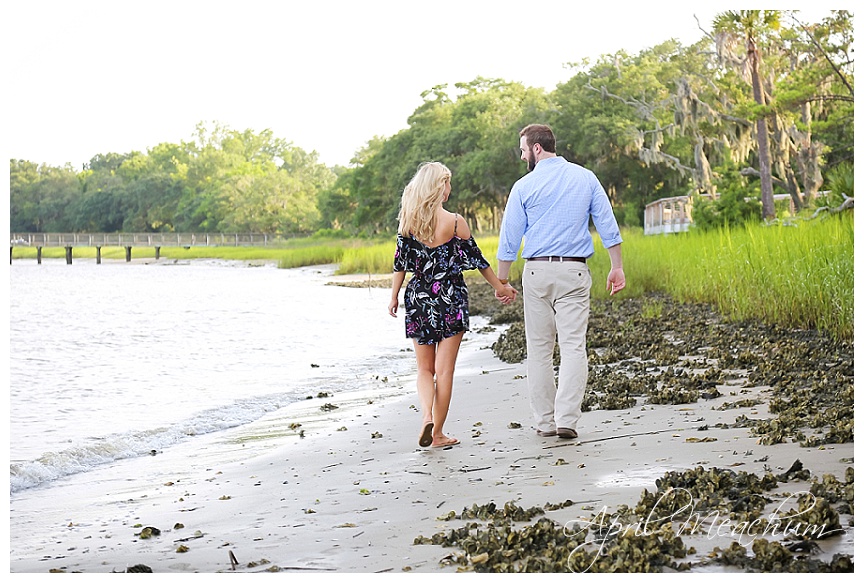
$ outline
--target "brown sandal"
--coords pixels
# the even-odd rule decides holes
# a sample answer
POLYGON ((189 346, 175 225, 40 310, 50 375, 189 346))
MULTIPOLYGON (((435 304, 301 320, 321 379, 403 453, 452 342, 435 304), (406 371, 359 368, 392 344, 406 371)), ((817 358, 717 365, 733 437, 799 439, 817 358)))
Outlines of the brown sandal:
POLYGON ((422 432, 419 438, 419 445, 422 447, 427 447, 433 442, 432 436, 433 426, 434 426, 433 422, 427 422, 424 427, 422 432))

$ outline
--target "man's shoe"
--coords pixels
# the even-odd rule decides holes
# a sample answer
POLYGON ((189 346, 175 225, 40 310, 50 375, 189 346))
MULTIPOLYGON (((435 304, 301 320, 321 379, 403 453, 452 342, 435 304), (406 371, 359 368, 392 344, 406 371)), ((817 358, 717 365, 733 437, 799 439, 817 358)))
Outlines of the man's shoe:
POLYGON ((573 439, 578 437, 578 433, 572 429, 566 428, 558 428, 557 433, 558 437, 566 439, 573 439))
POLYGON ((553 431, 542 431, 538 429, 537 428, 536 432, 538 436, 545 437, 553 437, 557 435, 557 431, 551 430, 553 431))

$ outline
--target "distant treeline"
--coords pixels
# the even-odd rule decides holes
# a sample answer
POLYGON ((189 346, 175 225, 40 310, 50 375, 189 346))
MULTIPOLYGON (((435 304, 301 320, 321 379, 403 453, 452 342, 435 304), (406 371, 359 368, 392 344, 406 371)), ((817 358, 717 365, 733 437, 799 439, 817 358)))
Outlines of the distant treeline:
POLYGON ((23 160, 10 160, 11 231, 78 232, 150 231, 296 233, 368 235, 394 232, 401 191, 421 161, 440 160, 453 170, 451 207, 464 215, 479 232, 496 230, 511 186, 527 170, 519 159, 518 131, 529 123, 549 123, 557 133, 559 154, 594 171, 606 188, 621 224, 639 227, 646 203, 664 197, 705 193, 712 195, 694 211, 702 225, 732 223, 757 216, 770 219, 777 213, 759 204, 767 192, 790 193, 797 208, 807 210, 815 192, 829 188, 851 196, 854 146, 854 78, 852 14, 837 10, 820 23, 804 24, 788 11, 734 11, 717 15, 702 41, 688 47, 671 40, 633 55, 622 52, 571 65, 574 76, 551 92, 493 78, 433 87, 423 94, 424 102, 409 118, 407 128, 390 137, 372 137, 346 167, 327 168, 316 155, 266 131, 237 130, 200 123, 190 142, 158 144, 146 152, 96 154, 84 168, 54 167, 23 160))

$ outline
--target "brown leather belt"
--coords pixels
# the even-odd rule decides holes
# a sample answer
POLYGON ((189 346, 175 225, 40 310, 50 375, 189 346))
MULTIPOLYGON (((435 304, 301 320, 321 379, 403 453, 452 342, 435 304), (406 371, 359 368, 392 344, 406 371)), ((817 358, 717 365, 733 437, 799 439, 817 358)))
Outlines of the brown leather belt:
POLYGON ((586 263, 586 259, 583 257, 573 257, 551 256, 538 256, 534 257, 526 258, 526 261, 537 261, 560 262, 569 262, 574 261, 579 262, 586 263))

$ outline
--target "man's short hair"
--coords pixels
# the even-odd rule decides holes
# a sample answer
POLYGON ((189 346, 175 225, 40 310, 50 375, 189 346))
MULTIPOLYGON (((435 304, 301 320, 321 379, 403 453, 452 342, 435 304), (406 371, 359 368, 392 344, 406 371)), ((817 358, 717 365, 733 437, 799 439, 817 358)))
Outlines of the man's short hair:
POLYGON ((521 130, 520 135, 526 137, 526 142, 529 148, 535 143, 540 145, 544 151, 551 153, 555 153, 556 149, 556 140, 554 134, 549 126, 541 124, 531 124, 521 130))

